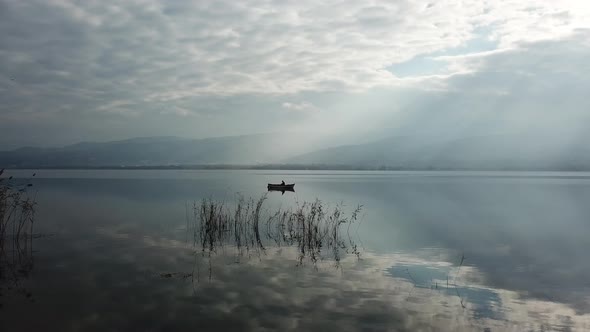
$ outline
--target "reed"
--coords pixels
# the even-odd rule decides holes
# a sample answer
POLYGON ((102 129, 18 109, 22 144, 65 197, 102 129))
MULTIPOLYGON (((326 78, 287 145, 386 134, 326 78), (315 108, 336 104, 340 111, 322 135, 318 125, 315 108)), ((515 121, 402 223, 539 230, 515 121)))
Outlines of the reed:
POLYGON ((3 168, 0 172, 0 291, 5 287, 10 289, 19 287, 19 282, 22 278, 27 277, 33 266, 32 246, 35 211, 35 197, 31 194, 29 189, 32 185, 31 181, 35 174, 30 178, 25 181, 17 181, 10 177, 3 177, 4 171, 3 168))
POLYGON ((268 196, 264 195, 258 199, 238 197, 236 203, 231 205, 210 199, 203 199, 200 203, 194 202, 192 206, 192 221, 188 222, 193 231, 193 245, 203 255, 210 257, 220 248, 227 246, 235 247, 239 256, 253 253, 264 254, 268 246, 283 246, 296 247, 298 254, 298 266, 308 260, 314 264, 319 260, 330 257, 338 267, 342 253, 352 253, 359 257, 361 253, 349 233, 350 224, 354 223, 357 219, 362 206, 358 206, 351 215, 345 215, 343 206, 339 205, 329 210, 326 205, 319 200, 299 204, 293 209, 278 209, 271 211, 263 208, 268 196), (346 233, 342 232, 346 226, 346 233))

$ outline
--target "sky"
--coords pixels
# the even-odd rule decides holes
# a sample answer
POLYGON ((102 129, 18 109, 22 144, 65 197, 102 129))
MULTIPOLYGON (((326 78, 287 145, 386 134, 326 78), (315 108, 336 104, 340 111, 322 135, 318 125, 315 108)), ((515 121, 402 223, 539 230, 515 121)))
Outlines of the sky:
POLYGON ((26 146, 58 146, 84 141, 105 141, 147 136, 211 137, 281 131, 332 134, 353 138, 364 133, 379 135, 438 135, 447 137, 532 132, 539 136, 578 139, 590 130, 590 1, 487 1, 455 0, 423 1, 354 1, 350 0, 302 1, 253 0, 249 1, 131 0, 122 1, 0 0, 0 150, 26 146))

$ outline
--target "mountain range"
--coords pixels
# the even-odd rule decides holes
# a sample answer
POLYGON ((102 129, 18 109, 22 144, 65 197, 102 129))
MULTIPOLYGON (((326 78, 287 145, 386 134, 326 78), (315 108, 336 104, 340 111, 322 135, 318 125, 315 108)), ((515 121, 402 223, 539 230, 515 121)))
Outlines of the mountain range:
POLYGON ((198 139, 191 139, 176 137, 149 137, 107 142, 85 142, 57 148, 42 148, 26 147, 10 151, 0 152, 0 167, 30 168, 43 167, 81 167, 179 165, 212 164, 249 164, 276 162, 294 154, 301 153, 310 150, 300 150, 299 146, 305 142, 295 145, 291 143, 294 139, 289 135, 262 134, 254 135, 198 139))
POLYGON ((262 165, 291 166, 314 165, 318 168, 401 169, 520 169, 543 170, 590 170, 590 148, 583 141, 541 140, 537 137, 524 135, 494 135, 449 139, 425 136, 393 136, 360 144, 338 145, 333 140, 313 138, 295 133, 281 134, 265 134, 199 139, 172 137, 149 137, 107 142, 85 142, 57 148, 41 148, 27 147, 9 151, 0 152, 0 168, 37 168, 58 167, 79 168, 108 167, 160 167, 208 165, 249 165, 253 167, 262 165))
POLYGON ((590 146, 583 141, 539 140, 537 136, 519 135, 489 135, 454 139, 436 139, 431 137, 395 136, 364 144, 332 147, 300 155, 286 160, 287 163, 300 164, 354 165, 360 168, 425 169, 471 169, 560 170, 590 170, 590 146))

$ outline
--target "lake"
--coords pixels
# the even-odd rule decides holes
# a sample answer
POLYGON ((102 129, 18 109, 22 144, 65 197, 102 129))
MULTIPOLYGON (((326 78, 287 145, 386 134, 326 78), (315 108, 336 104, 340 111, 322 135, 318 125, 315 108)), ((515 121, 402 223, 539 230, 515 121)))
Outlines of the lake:
MULTIPOLYGON (((227 331, 359 331, 590 331, 590 173, 524 172, 393 172, 154 170, 38 170, 32 181, 37 203, 28 269, 17 282, 2 286, 0 325, 1 331, 168 331, 172 330, 227 331), (301 234, 279 243, 267 235, 274 232, 284 239, 286 230, 262 225, 260 244, 237 245, 233 230, 219 231, 219 240, 209 247, 198 243, 195 229, 202 200, 222 203, 231 212, 241 197, 257 200, 266 194, 260 220, 267 220, 276 211, 294 211, 318 199, 328 216, 335 208, 348 218, 337 235, 339 242, 323 237, 315 243, 318 255, 313 260, 301 234), (267 192, 266 183, 295 183, 295 192, 267 192), (355 220, 351 219, 353 211, 361 205, 355 220)), ((34 171, 6 171, 20 182, 34 171)))

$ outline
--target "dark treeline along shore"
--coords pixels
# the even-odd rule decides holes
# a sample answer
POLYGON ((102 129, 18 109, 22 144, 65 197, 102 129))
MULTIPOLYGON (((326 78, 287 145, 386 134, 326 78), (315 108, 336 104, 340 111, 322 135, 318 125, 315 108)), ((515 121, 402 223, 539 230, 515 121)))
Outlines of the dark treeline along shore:
POLYGON ((253 165, 245 164, 204 164, 200 165, 116 165, 94 166, 48 166, 40 165, 19 167, 21 166, 6 166, 5 169, 36 169, 59 170, 304 170, 349 171, 520 171, 524 172, 529 171, 552 171, 575 172, 590 172, 590 167, 581 165, 551 166, 522 167, 510 166, 491 166, 463 167, 425 166, 421 167, 393 165, 358 165, 336 164, 257 164, 253 165))

